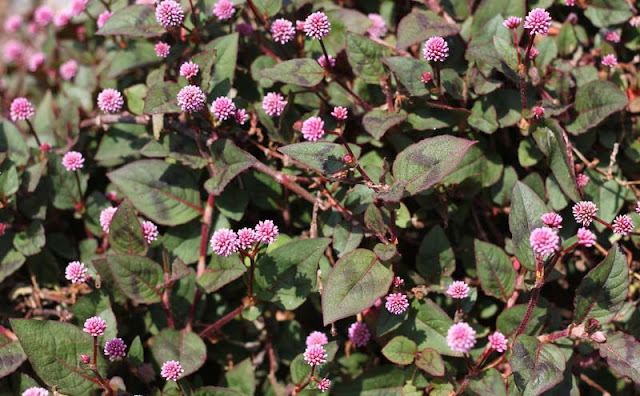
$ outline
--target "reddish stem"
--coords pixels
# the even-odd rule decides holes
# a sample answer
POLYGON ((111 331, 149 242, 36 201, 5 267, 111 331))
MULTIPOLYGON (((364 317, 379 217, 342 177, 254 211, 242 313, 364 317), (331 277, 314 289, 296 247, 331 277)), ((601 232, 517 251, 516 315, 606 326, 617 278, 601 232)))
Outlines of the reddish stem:
POLYGON ((199 333, 200 338, 205 338, 211 333, 219 329, 225 325, 232 320, 244 310, 245 306, 244 304, 238 307, 217 321, 207 327, 199 333))

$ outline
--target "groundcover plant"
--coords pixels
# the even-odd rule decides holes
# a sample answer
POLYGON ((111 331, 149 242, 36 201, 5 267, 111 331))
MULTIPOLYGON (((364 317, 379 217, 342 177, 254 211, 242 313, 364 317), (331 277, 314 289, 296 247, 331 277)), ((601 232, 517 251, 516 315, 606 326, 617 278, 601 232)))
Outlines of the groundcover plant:
POLYGON ((632 395, 640 392, 640 263, 640 169, 639 6, 632 0, 232 0, 69 0, 43 2, 4 2, 0 90, 0 395, 179 395, 183 396, 304 395, 632 395))

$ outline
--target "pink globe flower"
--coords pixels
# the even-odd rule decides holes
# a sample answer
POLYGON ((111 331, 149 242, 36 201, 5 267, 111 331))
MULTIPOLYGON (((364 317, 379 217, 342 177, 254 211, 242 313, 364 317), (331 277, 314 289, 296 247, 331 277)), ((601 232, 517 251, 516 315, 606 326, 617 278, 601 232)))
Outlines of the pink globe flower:
POLYGON ((240 249, 245 250, 249 249, 254 245, 258 238, 254 230, 250 228, 245 228, 240 229, 237 233, 238 241, 238 245, 240 249))
POLYGON ((100 224, 102 228, 103 232, 108 233, 110 228, 110 225, 112 221, 114 215, 117 210, 117 208, 113 207, 109 207, 102 210, 99 217, 100 224))
POLYGON ((69 151, 63 156, 62 161, 63 166, 65 167, 67 171, 75 171, 79 169, 83 168, 84 160, 83 156, 80 152, 74 151, 69 151))
POLYGON ((319 117, 313 116, 304 121, 302 125, 301 130, 303 137, 307 140, 314 142, 319 140, 323 137, 325 133, 324 128, 324 124, 323 120, 319 117))
POLYGON ((281 18, 274 21, 271 26, 271 34, 274 41, 281 44, 285 44, 291 40, 295 37, 296 30, 292 22, 286 19, 281 18))
POLYGON ((211 110, 216 120, 220 121, 224 121, 232 117, 234 117, 236 109, 235 105, 231 99, 227 97, 219 97, 212 103, 211 110))
POLYGON ((627 235, 633 231, 634 227, 633 221, 630 216, 626 215, 618 215, 614 220, 612 224, 613 229, 614 233, 622 235, 627 235))
POLYGON ((455 281, 447 288, 447 294, 451 297, 455 299, 463 299, 468 297, 470 289, 468 285, 463 281, 455 281))
POLYGON ((107 327, 107 324, 105 320, 97 316, 93 316, 85 321, 83 331, 90 334, 91 336, 95 337, 103 335, 107 327))
POLYGON ((11 63, 20 63, 22 60, 25 53, 25 49, 24 45, 20 42, 15 40, 8 40, 3 47, 3 58, 6 62, 11 63))
POLYGON ((64 80, 68 81, 74 78, 77 72, 78 68, 78 63, 74 60, 69 60, 61 65, 59 69, 60 74, 64 80))
POLYGON ((447 43, 443 38, 439 36, 435 36, 428 39, 425 43, 423 51, 423 55, 424 59, 431 61, 440 62, 444 62, 449 54, 449 48, 447 43))
POLYGON ((188 85, 180 90, 177 96, 177 104, 181 107, 182 111, 188 113, 192 113, 200 111, 205 107, 206 96, 202 90, 197 86, 192 85, 188 85))
POLYGON ((72 17, 71 12, 70 10, 62 10, 57 14, 55 15, 53 20, 54 26, 58 27, 62 27, 68 24, 72 17))
POLYGON ((594 203, 590 201, 581 201, 574 205, 572 209, 573 214, 576 221, 586 227, 590 225, 597 213, 598 209, 594 203))
POLYGON ((565 0, 565 5, 568 6, 575 6, 575 0, 565 0))
POLYGON ((23 97, 18 97, 13 100, 10 106, 10 117, 12 121, 17 122, 15 121, 27 120, 35 115, 35 109, 29 100, 23 97))
POLYGON ((615 31, 607 31, 605 34, 605 40, 612 43, 619 43, 621 40, 620 34, 615 31))
POLYGON ((331 113, 332 116, 337 120, 346 120, 348 117, 348 112, 347 108, 340 106, 336 106, 331 113))
POLYGON ((327 378, 323 378, 323 379, 319 381, 317 386, 320 391, 324 393, 324 392, 329 390, 331 386, 331 381, 327 378))
POLYGON ((82 14, 85 10, 88 3, 88 0, 73 0, 71 6, 71 13, 75 16, 82 14))
POLYGON ((280 93, 268 92, 264 97, 262 103, 262 107, 265 113, 270 116, 280 116, 283 112, 288 102, 280 93))
POLYGON ((634 27, 640 27, 640 16, 636 15, 637 16, 633 16, 629 21, 629 24, 634 27))
POLYGON ((536 229, 531 232, 530 237, 530 244, 533 250, 536 255, 545 256, 553 253, 557 250, 560 240, 556 230, 546 227, 542 227, 536 229))
POLYGON ((563 220, 561 216, 557 213, 553 212, 549 212, 542 215, 541 218, 542 222, 549 227, 561 229, 563 225, 561 225, 563 220))
POLYGON ((513 16, 509 16, 503 23, 503 26, 509 29, 517 29, 521 23, 522 22, 522 18, 513 16))
POLYGON ((169 44, 168 44, 164 42, 160 41, 155 44, 154 49, 158 57, 165 58, 168 56, 171 48, 169 44))
POLYGON ((531 47, 530 51, 529 52, 529 58, 533 60, 534 59, 539 55, 539 52, 536 47, 531 47))
POLYGON ((307 347, 303 355, 305 361, 308 365, 313 366, 321 365, 326 363, 328 356, 326 351, 322 345, 312 344, 307 347))
POLYGON ((421 75, 421 82, 426 84, 432 81, 433 80, 433 76, 431 72, 423 72, 421 75))
POLYGON ((45 153, 51 151, 51 145, 48 143, 44 143, 39 146, 39 149, 41 153, 45 153))
POLYGON ((258 241, 263 243, 268 244, 275 242, 279 234, 279 230, 272 220, 263 220, 258 223, 254 228, 258 241))
POLYGON ((49 7, 44 5, 39 7, 34 11, 34 15, 33 17, 34 21, 38 26, 43 27, 48 25, 53 19, 54 15, 53 10, 49 7))
POLYGON ((314 331, 307 336, 306 341, 306 346, 315 345, 324 345, 328 344, 328 339, 326 335, 322 332, 318 331, 314 331))
POLYGON ((76 284, 80 284, 85 282, 87 277, 87 269, 84 264, 78 261, 73 261, 68 264, 65 270, 65 278, 71 282, 76 284))
POLYGON ((315 12, 308 16, 305 21, 303 27, 305 34, 309 37, 313 39, 321 39, 325 37, 329 33, 331 29, 331 25, 329 21, 327 16, 322 12, 315 12))
POLYGON ((29 71, 34 72, 45 62, 45 54, 41 52, 37 52, 30 55, 27 62, 27 66, 29 71))
POLYGON ((20 395, 25 396, 49 396, 49 394, 48 390, 40 387, 31 387, 27 389, 20 395))
POLYGON ((18 15, 11 15, 5 20, 4 25, 4 29, 6 33, 13 33, 17 32, 22 25, 23 24, 23 20, 22 16, 18 15))
POLYGON ((388 29, 384 20, 381 15, 373 13, 368 14, 368 18, 371 22, 371 24, 367 31, 368 34, 373 37, 381 37, 385 35, 388 31, 388 29))
POLYGON ((238 252, 239 246, 238 238, 236 233, 228 228, 223 228, 216 231, 212 236, 210 240, 210 245, 213 251, 220 256, 227 257, 233 254, 238 252))
POLYGON ((476 342, 475 336, 476 332, 471 326, 464 322, 460 322, 453 325, 449 328, 446 340, 449 347, 452 351, 467 353, 472 349, 476 342))
POLYGON ((589 184, 589 178, 586 174, 582 173, 576 176, 576 182, 577 186, 582 188, 589 184))
POLYGON ((545 10, 541 8, 536 8, 529 12, 525 19, 524 28, 530 30, 529 35, 544 35, 548 34, 551 24, 551 18, 549 13, 545 10))
POLYGON ((218 19, 222 20, 226 20, 232 18, 235 12, 234 5, 230 1, 226 0, 219 0, 214 6, 213 13, 218 19))
POLYGON ((502 353, 507 350, 507 339, 501 332, 496 332, 488 336, 489 347, 497 352, 502 353))
POLYGON ((603 66, 612 67, 616 66, 618 63, 616 56, 613 54, 609 54, 605 56, 604 56, 601 62, 601 63, 603 66))
POLYGON ((172 0, 163 0, 157 5, 156 10, 156 18, 157 22, 161 24, 164 28, 169 29, 177 27, 181 25, 183 21, 184 17, 184 13, 179 3, 172 0))
POLYGON ((171 360, 163 363, 161 370, 161 376, 166 380, 175 382, 184 374, 184 370, 181 365, 180 362, 171 360))
POLYGON ((596 238, 595 234, 591 231, 585 228, 579 228, 577 232, 577 234, 578 244, 586 247, 590 247, 594 246, 596 238))
POLYGON ((107 88, 100 92, 97 98, 97 104, 100 110, 107 114, 111 114, 119 112, 124 104, 124 99, 121 93, 116 90, 111 88, 107 88))
POLYGON ((348 337, 355 347, 362 347, 366 346, 370 339, 371 335, 368 328, 366 324, 362 322, 355 322, 348 328, 348 337))
POLYGON ((393 280, 393 285, 395 288, 399 288, 401 286, 405 283, 404 279, 398 276, 395 276, 393 280))
POLYGON ((387 294, 385 306, 388 311, 393 314, 399 315, 405 312, 409 306, 409 302, 405 294, 399 293, 392 293, 388 295, 387 294))
POLYGON ((180 75, 181 76, 186 78, 189 80, 196 76, 199 72, 199 66, 193 62, 189 61, 182 64, 179 71, 180 75))
POLYGON ((97 19, 97 25, 98 29, 102 28, 108 19, 112 16, 112 12, 106 10, 99 14, 99 15, 97 19))
POLYGON ((121 338, 113 338, 105 343, 104 352, 105 356, 109 357, 109 361, 113 361, 118 358, 125 357, 126 355, 126 345, 121 338))
POLYGON ((332 55, 328 55, 329 62, 327 64, 326 57, 323 55, 317 59, 318 64, 324 69, 330 68, 334 68, 336 64, 336 60, 332 55))
POLYGON ((246 110, 247 109, 237 109, 234 115, 234 118, 236 122, 240 125, 244 125, 247 120, 249 119, 249 115, 246 110))
POLYGON ((532 112, 535 118, 538 119, 543 118, 545 114, 545 110, 543 107, 539 106, 535 106, 532 108, 532 112))
POLYGON ((153 222, 149 221, 143 221, 141 224, 143 235, 147 243, 150 244, 157 239, 159 233, 157 227, 153 222))
POLYGON ((27 29, 30 34, 34 35, 38 32, 39 28, 37 24, 35 22, 31 22, 27 25, 27 29))

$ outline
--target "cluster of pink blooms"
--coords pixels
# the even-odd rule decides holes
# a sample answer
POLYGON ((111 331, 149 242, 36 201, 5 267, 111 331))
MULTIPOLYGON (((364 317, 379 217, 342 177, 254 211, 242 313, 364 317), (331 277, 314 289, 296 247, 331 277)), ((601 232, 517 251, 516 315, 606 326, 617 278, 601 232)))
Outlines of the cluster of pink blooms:
POLYGON ((533 60, 534 59, 539 55, 539 52, 536 47, 531 47, 530 51, 529 52, 529 58, 533 60))
POLYGON ((97 98, 97 104, 100 110, 107 114, 111 114, 119 112, 124 104, 124 99, 122 95, 118 90, 111 88, 107 88, 100 92, 97 98))
POLYGON ((331 385, 331 381, 327 378, 324 378, 317 383, 318 390, 319 390, 324 393, 324 392, 329 390, 331 385))
POLYGON ((617 59, 615 55, 616 54, 608 54, 604 56, 601 62, 601 63, 603 66, 612 67, 616 66, 618 63, 617 59))
POLYGON ((502 333, 498 332, 494 332, 494 333, 488 336, 489 347, 497 352, 502 353, 507 350, 507 339, 502 333))
POLYGON ((585 187, 589 182, 589 178, 586 174, 582 173, 581 173, 576 176, 576 183, 578 187, 585 187))
POLYGON ((296 30, 292 22, 284 18, 280 18, 275 20, 271 25, 271 34, 274 41, 281 44, 285 44, 291 40, 295 37, 296 30))
POLYGON ((541 8, 536 8, 529 12, 525 19, 524 28, 529 30, 529 35, 547 35, 549 31, 551 24, 551 17, 549 13, 545 10, 541 8))
POLYGON ((368 14, 368 18, 371 22, 370 26, 367 30, 367 32, 370 36, 378 38, 383 36, 389 31, 384 20, 381 15, 372 13, 368 14))
POLYGON ((20 395, 23 396, 49 396, 49 394, 48 390, 40 387, 31 387, 27 389, 20 395))
POLYGON ((164 28, 169 29, 177 27, 181 25, 184 19, 184 12, 181 7, 180 4, 172 0, 163 0, 157 5, 156 10, 156 18, 157 22, 161 24, 164 28))
POLYGON ((5 21, 3 26, 6 33, 13 33, 17 32, 22 25, 23 23, 23 18, 19 15, 10 15, 5 21))
POLYGON ((463 299, 468 297, 470 289, 468 285, 463 281, 454 281, 448 288, 446 293, 451 297, 455 299, 463 299))
POLYGON ((179 361, 170 360, 163 363, 161 370, 161 376, 166 380, 175 382, 184 374, 184 370, 179 361))
POLYGON ((47 26, 53 19, 54 15, 53 10, 48 6, 44 5, 39 7, 34 11, 33 18, 34 21, 38 26, 43 27, 47 26))
POLYGON ((94 337, 102 336, 107 327, 107 324, 105 320, 97 316, 94 316, 89 318, 85 321, 83 331, 89 334, 94 337))
POLYGON ((23 44, 15 40, 8 40, 5 44, 3 48, 3 58, 6 62, 11 63, 18 63, 22 61, 25 51, 23 44))
POLYGON ((449 48, 447 43, 443 38, 439 36, 435 36, 428 39, 425 43, 423 51, 423 58, 430 61, 439 62, 444 62, 449 54, 449 48))
POLYGON ((78 63, 74 60, 70 60, 60 65, 59 70, 61 76, 64 80, 68 81, 72 80, 75 76, 77 72, 78 68, 78 63))
POLYGON ((327 62, 327 58, 323 55, 317 59, 318 64, 324 69, 330 68, 334 68, 336 64, 336 60, 332 55, 328 55, 328 64, 327 62))
POLYGON ((544 107, 540 106, 535 106, 532 108, 532 112, 535 118, 538 119, 543 118, 545 114, 545 110, 544 107))
POLYGON ((591 231, 583 227, 582 227, 578 229, 577 234, 578 244, 586 247, 590 247, 594 246, 596 238, 595 234, 591 231))
POLYGON ((153 222, 149 221, 143 221, 141 224, 143 235, 148 244, 150 244, 157 239, 159 233, 157 227, 153 222))
POLYGON ((97 19, 97 25, 98 29, 102 28, 106 22, 112 15, 112 14, 110 11, 106 10, 99 14, 99 15, 97 19))
POLYGON ((288 102, 280 93, 268 92, 264 97, 262 103, 262 107, 265 113, 270 116, 280 116, 283 112, 288 102))
POLYGON ((329 21, 327 16, 322 12, 316 12, 309 15, 304 22, 303 29, 306 35, 311 38, 320 40, 321 39, 328 35, 331 29, 331 25, 329 21))
POLYGON ((230 98, 226 97, 217 97, 212 104, 211 108, 211 112, 216 120, 220 121, 224 121, 233 117, 234 117, 236 110, 236 106, 230 98))
POLYGON ((535 254, 541 256, 545 256, 554 253, 557 249, 559 245, 560 239, 558 235, 556 230, 546 227, 542 227, 536 229, 531 232, 530 237, 530 244, 535 254))
POLYGON ((237 109, 234 116, 236 122, 240 125, 244 125, 247 120, 249 119, 249 115, 246 110, 247 109, 237 109))
POLYGON ((623 235, 627 235, 633 231, 634 227, 633 221, 629 215, 623 214, 625 215, 620 215, 615 218, 612 224, 613 231, 617 234, 623 235))
POLYGON ((586 227, 590 225, 597 213, 598 209, 594 203, 590 201, 582 201, 575 204, 572 209, 573 215, 576 221, 586 227))
POLYGON ((401 293, 391 293, 386 296, 385 308, 391 313, 395 315, 399 315, 405 312, 409 306, 408 300, 405 294, 401 293))
POLYGON ((154 49, 158 57, 165 58, 168 56, 171 48, 169 44, 168 44, 164 42, 160 41, 155 44, 154 49))
POLYGON ((467 353, 473 348, 476 342, 475 336, 476 332, 470 325, 464 322, 460 322, 451 326, 448 330, 446 341, 450 349, 457 352, 467 353))
POLYGON ((331 114, 336 120, 341 121, 346 120, 348 117, 348 109, 344 107, 340 106, 336 106, 331 113, 331 114))
POLYGON ((561 216, 557 213, 553 212, 549 212, 542 215, 541 218, 542 222, 548 227, 561 229, 562 227, 562 222, 563 220, 561 216))
POLYGON ((108 233, 110 228, 110 225, 112 221, 114 215, 118 208, 114 207, 109 207, 102 210, 99 217, 99 220, 102 230, 103 228, 103 232, 108 233))
POLYGON ((83 168, 84 160, 83 155, 76 151, 69 151, 63 156, 62 160, 62 164, 67 171, 75 171, 79 169, 83 168))
POLYGON ((612 43, 619 43, 621 39, 621 38, 620 34, 615 31, 607 31, 605 34, 605 40, 612 43))
POLYGON ((355 322, 348 328, 348 337, 355 347, 362 347, 366 346, 369 341, 371 337, 370 331, 365 323, 361 322, 355 322))
POLYGON ((308 365, 312 366, 316 366, 321 365, 326 363, 328 356, 326 351, 322 345, 312 344, 307 347, 303 355, 305 361, 308 365))
POLYGON ((104 350, 104 354, 108 357, 111 362, 118 358, 125 357, 126 355, 126 345, 121 338, 113 338, 105 343, 104 350))
POLYGON ((507 19, 503 21, 503 26, 509 29, 516 29, 521 23, 523 18, 512 16, 507 18, 507 19))
POLYGON ((88 269, 85 267, 84 263, 77 261, 73 261, 68 264, 65 270, 65 278, 73 283, 80 284, 85 282, 87 278, 87 273, 88 269))
POLYGON ((308 335, 305 342, 306 346, 313 345, 325 345, 329 343, 327 336, 323 333, 319 331, 314 331, 308 335))
POLYGON ((303 122, 301 129, 302 134, 305 139, 314 142, 319 140, 323 137, 325 133, 324 126, 324 122, 321 118, 316 116, 312 116, 303 122))
POLYGON ((190 61, 186 62, 184 62, 180 67, 180 68, 179 72, 180 76, 184 77, 189 80, 196 76, 199 72, 199 66, 196 64, 190 61))
POLYGON ((219 0, 215 5, 213 10, 213 14, 220 20, 226 20, 232 18, 235 12, 233 3, 228 0, 219 0))
POLYGON ((210 245, 213 251, 220 256, 227 257, 241 250, 246 250, 250 248, 256 243, 261 243, 270 244, 274 242, 279 234, 279 228, 270 220, 265 220, 259 222, 253 229, 247 228, 240 229, 237 233, 232 230, 225 228, 217 230, 212 236, 210 240, 210 245))
POLYGON ((46 58, 45 59, 45 54, 41 52, 37 52, 30 55, 27 62, 27 67, 29 71, 34 72, 45 62, 46 58))
POLYGON ((193 85, 187 85, 178 92, 177 97, 177 102, 183 111, 187 113, 193 113, 201 111, 204 108, 206 100, 206 96, 204 92, 197 86, 193 85))
POLYGON ((15 121, 27 120, 35 115, 35 109, 29 100, 23 97, 18 97, 13 100, 10 106, 10 117, 12 121, 17 122, 15 121))
POLYGON ((425 84, 426 84, 432 81, 433 80, 433 76, 431 72, 423 72, 421 75, 421 82, 425 84))

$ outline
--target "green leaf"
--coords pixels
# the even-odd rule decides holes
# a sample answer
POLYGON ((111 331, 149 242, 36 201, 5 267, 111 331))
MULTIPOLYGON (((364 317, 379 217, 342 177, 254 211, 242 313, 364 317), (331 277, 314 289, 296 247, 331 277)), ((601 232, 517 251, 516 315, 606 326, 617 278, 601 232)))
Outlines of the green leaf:
POLYGON ((14 246, 19 252, 25 256, 32 256, 39 253, 45 245, 46 240, 45 233, 45 229, 39 221, 32 221, 25 230, 15 234, 13 241, 14 246))
POLYGON ((10 237, 10 232, 4 238, 0 238, 0 282, 1 282, 20 268, 26 260, 25 256, 16 249, 13 245, 13 241, 10 237))
POLYGON ((440 284, 443 277, 451 276, 455 269, 455 256, 448 239, 444 231, 440 225, 435 225, 425 236, 421 242, 416 260, 416 268, 420 274, 425 277, 428 282, 432 284, 440 284))
POLYGON ((255 277, 255 282, 258 299, 266 301, 279 302, 286 310, 293 310, 299 307, 306 299, 310 292, 316 288, 316 284, 318 264, 331 240, 327 238, 317 238, 313 239, 294 240, 269 251, 262 255, 256 264, 255 277))
POLYGON ((494 396, 507 396, 507 391, 505 384, 499 371, 495 369, 490 369, 481 373, 480 375, 472 377, 469 383, 466 394, 477 396, 491 395, 494 396))
MULTIPOLYGON (((496 323, 497 325, 497 329, 506 335, 514 334, 517 329, 524 316, 527 309, 527 304, 519 304, 505 310, 499 315, 496 323)), ((533 309, 531 317, 525 329, 523 334, 528 335, 532 335, 539 334, 545 323, 547 315, 547 308, 538 305, 533 309)))
POLYGON ((535 271, 535 258, 529 240, 531 231, 542 226, 541 215, 549 211, 537 194, 529 187, 521 182, 517 182, 513 188, 511 208, 509 215, 509 226, 512 236, 515 255, 521 264, 531 271, 535 271))
POLYGON ((142 115, 144 110, 144 99, 147 94, 147 86, 144 84, 135 84, 125 89, 124 92, 128 109, 132 113, 136 115, 142 115))
POLYGON ((118 335, 118 331, 116 318, 112 309, 109 297, 102 287, 101 289, 97 289, 87 295, 80 297, 72 307, 71 310, 74 316, 72 320, 75 325, 82 327, 84 322, 91 317, 95 316, 99 316, 107 322, 107 328, 104 334, 104 339, 107 340, 115 337, 118 335))
POLYGON ((406 120, 409 114, 403 110, 397 113, 394 112, 390 113, 385 110, 373 110, 364 115, 362 122, 365 129, 368 133, 372 135, 375 139, 380 140, 388 130, 400 124, 406 120))
POLYGON ((112 249, 118 253, 124 253, 144 255, 147 253, 148 246, 142 230, 142 226, 128 200, 124 200, 119 206, 114 215, 109 228, 109 242, 112 249))
POLYGON ((145 257, 127 254, 120 254, 116 255, 109 255, 103 260, 97 260, 93 263, 102 276, 113 281, 120 291, 136 303, 145 304, 153 304, 161 301, 161 293, 158 289, 158 285, 162 284, 164 280, 163 270, 158 264, 145 257))
POLYGON ((487 134, 491 134, 497 130, 499 126, 495 107, 489 106, 481 101, 476 101, 472 107, 471 114, 467 120, 470 126, 487 134))
POLYGON ((27 357, 19 341, 10 339, 4 335, 0 335, 0 379, 12 373, 18 369, 27 358, 27 357))
POLYGON ((304 58, 286 61, 276 64, 275 66, 261 71, 261 76, 268 78, 274 81, 306 87, 314 87, 324 79, 324 71, 317 61, 313 59, 304 58))
POLYGON ((511 15, 520 16, 524 16, 526 12, 525 0, 482 0, 473 17, 471 32, 471 36, 475 37, 485 30, 487 25, 490 20, 497 16, 501 16, 501 20, 511 15))
POLYGON ((102 27, 95 33, 99 35, 117 35, 148 38, 162 36, 167 30, 157 22, 155 15, 155 8, 153 5, 141 4, 134 4, 115 11, 102 27))
POLYGON ((127 355, 127 360, 135 367, 139 367, 144 361, 144 350, 141 341, 140 336, 136 336, 129 347, 127 355))
POLYGON ((481 286, 485 293, 506 302, 513 293, 517 274, 510 259, 500 247, 475 239, 474 245, 476 260, 477 275, 481 282, 481 286))
POLYGON ((199 192, 196 181, 192 173, 180 166, 157 160, 140 160, 128 164, 107 174, 109 178, 142 214, 157 223, 165 225, 174 225, 183 224, 200 215, 202 211, 199 192))
POLYGON ((431 348, 426 348, 418 352, 415 362, 416 366, 430 375, 435 376, 444 376, 445 372, 445 368, 443 360, 440 354, 435 350, 431 348))
POLYGON ((377 299, 386 294, 392 282, 393 273, 379 262, 377 257, 373 252, 363 249, 356 249, 339 259, 329 274, 322 297, 322 303, 323 321, 325 326, 336 321, 356 314, 373 305, 377 299))
POLYGON ((502 58, 503 61, 513 70, 518 71, 518 64, 517 53, 515 48, 511 41, 507 41, 499 36, 494 36, 493 39, 494 45, 497 52, 502 58))
POLYGON ((215 172, 214 176, 206 181, 205 188, 210 194, 216 195, 220 195, 228 184, 237 176, 252 166, 257 161, 254 157, 245 151, 237 147, 231 140, 225 139, 219 139, 212 144, 210 149, 211 155, 214 160, 213 167, 215 172))
POLYGON ((633 15, 628 3, 624 0, 593 0, 589 2, 587 9, 584 12, 585 15, 596 27, 603 28, 623 23, 633 16, 633 15))
POLYGON ((206 50, 215 50, 217 55, 215 67, 209 83, 209 92, 205 91, 208 97, 226 96, 234 82, 235 73, 237 64, 239 35, 238 33, 234 33, 217 38, 207 44, 203 49, 206 50))
POLYGON ((217 55, 217 50, 209 50, 207 51, 203 51, 198 53, 191 58, 192 62, 198 65, 199 69, 200 81, 200 87, 204 92, 208 92, 214 88, 214 87, 210 85, 212 77, 212 73, 215 73, 214 68, 214 64, 216 63, 217 55))
POLYGON ((606 359, 609 366, 615 373, 629 378, 636 383, 640 383, 640 343, 631 335, 620 332, 616 332, 611 334, 607 334, 607 342, 598 345, 599 352, 601 357, 606 359))
POLYGON ((397 336, 392 339, 382 348, 381 352, 387 359, 396 364, 401 365, 409 365, 413 362, 417 352, 417 347, 414 341, 411 340, 404 336, 397 336))
POLYGON ((251 395, 255 394, 256 384, 254 368, 251 359, 247 358, 238 364, 234 365, 232 369, 225 373, 225 383, 230 388, 238 391, 246 395, 251 395))
POLYGON ((6 160, 0 164, 0 196, 8 197, 14 194, 18 191, 19 186, 18 173, 15 166, 11 160, 6 160))
POLYGON ((245 394, 232 389, 227 388, 215 387, 211 386, 207 386, 196 389, 193 395, 196 396, 246 396, 245 394))
POLYGON ((212 293, 218 290, 227 284, 233 281, 243 275, 247 269, 238 256, 222 257, 215 255, 213 255, 210 262, 205 271, 197 280, 197 284, 204 289, 206 293, 212 293))
POLYGON ((433 36, 448 36, 455 35, 460 32, 460 27, 446 21, 435 13, 431 11, 420 11, 418 10, 406 15, 400 22, 398 26, 398 39, 397 48, 406 48, 412 45, 425 40, 433 36))
POLYGON ((151 114, 179 113, 183 111, 177 102, 177 95, 181 88, 176 82, 161 82, 155 84, 150 87, 147 93, 144 106, 144 114, 151 114))
POLYGON ((207 354, 206 345, 196 333, 171 329, 165 329, 152 339, 151 350, 154 358, 160 367, 165 362, 171 360, 179 361, 184 369, 183 378, 199 370, 206 360, 207 354))
POLYGON ((514 343, 512 347, 512 355, 510 361, 513 372, 516 385, 521 390, 523 396, 537 396, 550 389, 563 380, 563 373, 565 369, 566 359, 561 350, 555 345, 548 343, 541 343, 537 338, 528 336, 519 336, 514 343))
POLYGON ((402 395, 402 391, 407 382, 412 378, 411 373, 396 367, 383 366, 371 369, 366 371, 353 380, 337 384, 331 391, 331 396, 354 396, 358 395, 367 396, 383 396, 402 395))
POLYGON ((595 267, 585 276, 576 290, 574 323, 579 324, 590 318, 596 319, 602 324, 610 321, 622 307, 627 297, 629 286, 627 259, 618 245, 614 244, 604 260, 595 267))
POLYGON ((422 96, 430 94, 430 91, 427 85, 421 82, 421 75, 425 72, 434 72, 428 62, 411 58, 399 57, 390 57, 383 60, 385 63, 393 73, 400 84, 413 96, 422 96))
MULTIPOLYGON (((340 144, 325 142, 302 142, 280 147, 278 150, 312 169, 319 171, 326 174, 332 174, 338 172, 347 168, 342 158, 347 154, 347 150, 340 144)), ((354 145, 352 149, 357 158, 360 152, 359 147, 354 145)))
POLYGON ((159 140, 151 140, 139 151, 143 156, 151 158, 170 158, 174 159, 183 165, 191 168, 198 169, 204 168, 208 163, 201 155, 195 142, 192 138, 176 133, 165 133, 161 135, 159 140))
MULTIPOLYGON (((154 46, 151 42, 141 41, 137 41, 135 45, 130 45, 123 49, 119 48, 108 53, 107 58, 110 63, 106 73, 106 78, 113 79, 123 76, 128 73, 137 71, 144 67, 158 62, 158 58, 155 53, 154 46)), ((91 97, 86 90, 79 87, 73 87, 78 93, 75 95, 87 95, 88 104, 84 106, 93 105, 91 102, 91 97)))
POLYGON ((254 0, 255 5, 258 10, 264 15, 268 17, 274 16, 281 10, 282 6, 282 0, 254 0))
POLYGON ((567 126, 567 131, 573 134, 578 134, 586 132, 591 128, 598 125, 610 115, 621 110, 627 106, 628 102, 627 97, 623 91, 619 89, 617 85, 609 81, 595 80, 578 87, 576 94, 575 105, 575 110, 579 113, 574 122, 567 126))
POLYGON ((8 158, 19 166, 27 165, 26 164, 29 158, 29 152, 25 140, 20 132, 14 124, 5 119, 5 120, 0 123, 0 152, 5 152, 8 154, 8 158))
POLYGON ((348 60, 355 75, 361 78, 368 83, 373 84, 379 84, 381 79, 387 77, 387 73, 382 62, 383 59, 391 54, 391 48, 377 43, 363 36, 347 33, 347 48, 346 48, 348 60))
MULTIPOLYGON (((48 387, 56 386, 58 392, 70 395, 88 395, 99 388, 98 382, 89 371, 83 368, 80 359, 81 354, 89 353, 93 347, 93 340, 91 336, 75 326, 68 323, 40 320, 10 319, 12 329, 18 338, 35 372, 48 387)), ((104 378, 106 374, 106 363, 101 353, 97 355, 97 370, 104 378)))

